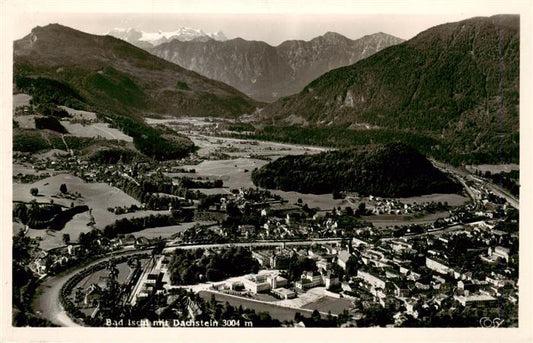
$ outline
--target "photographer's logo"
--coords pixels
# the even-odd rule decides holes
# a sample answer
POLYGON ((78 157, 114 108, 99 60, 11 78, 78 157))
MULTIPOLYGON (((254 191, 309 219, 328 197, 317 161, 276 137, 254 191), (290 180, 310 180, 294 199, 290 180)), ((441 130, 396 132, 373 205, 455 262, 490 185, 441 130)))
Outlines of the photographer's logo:
POLYGON ((481 327, 486 328, 498 328, 503 324, 505 320, 501 319, 496 317, 497 318, 482 317, 479 322, 481 327))

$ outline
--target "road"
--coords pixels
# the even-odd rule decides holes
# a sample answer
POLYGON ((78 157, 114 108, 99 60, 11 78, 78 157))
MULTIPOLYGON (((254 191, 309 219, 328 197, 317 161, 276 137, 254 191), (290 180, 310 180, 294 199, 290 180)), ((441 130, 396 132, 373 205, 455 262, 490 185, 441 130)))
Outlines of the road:
MULTIPOLYGON (((70 278, 83 269, 96 264, 100 262, 108 260, 119 255, 113 255, 111 255, 94 261, 87 265, 75 269, 63 275, 60 275, 48 278, 39 286, 36 292, 36 297, 33 302, 33 308, 35 313, 57 325, 64 327, 79 327, 80 325, 74 322, 67 314, 60 302, 60 292, 62 287, 70 278)), ((124 253, 119 256, 140 254, 139 251, 124 253)))
POLYGON ((463 180, 469 177, 475 179, 475 181, 480 183, 491 191, 498 196, 504 198, 510 205, 516 209, 519 209, 519 199, 517 198, 501 187, 490 182, 484 180, 468 172, 444 163, 431 160, 434 165, 439 168, 454 174, 459 180, 465 188, 470 196, 477 202, 477 198, 463 180))
POLYGON ((454 224, 438 229, 415 234, 405 235, 404 235, 400 237, 392 237, 380 238, 380 241, 384 241, 384 242, 393 240, 397 240, 401 238, 405 238, 410 239, 414 237, 430 235, 439 236, 445 233, 453 232, 457 231, 461 231, 465 230, 465 228, 463 224, 454 223, 454 224))
POLYGON ((485 182, 485 186, 498 196, 504 198, 508 203, 510 205, 516 209, 519 209, 519 200, 508 192, 500 187, 491 183, 485 182))
POLYGON ((318 243, 324 244, 333 243, 339 243, 343 240, 340 238, 327 238, 325 239, 320 239, 300 241, 265 241, 241 243, 234 243, 212 244, 205 244, 183 245, 179 245, 168 247, 164 249, 164 253, 171 252, 177 249, 188 249, 186 250, 202 248, 205 249, 227 247, 254 247, 271 246, 310 245, 318 243))

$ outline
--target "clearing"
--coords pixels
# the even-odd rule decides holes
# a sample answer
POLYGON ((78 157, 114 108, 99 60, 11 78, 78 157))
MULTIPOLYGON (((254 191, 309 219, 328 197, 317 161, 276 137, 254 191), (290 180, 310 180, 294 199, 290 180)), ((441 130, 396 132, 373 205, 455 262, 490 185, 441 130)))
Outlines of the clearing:
POLYGON ((57 106, 60 108, 64 110, 72 116, 72 119, 76 120, 89 121, 97 121, 97 117, 96 113, 80 110, 73 109, 65 106, 57 106))
POLYGON ((84 125, 79 123, 72 123, 69 121, 61 121, 61 123, 67 130, 70 134, 74 136, 81 137, 98 138, 98 137, 110 140, 120 140, 128 142, 133 142, 133 138, 125 134, 119 130, 114 128, 110 128, 108 123, 93 123, 88 125, 84 125))
POLYGON ((33 97, 27 94, 21 93, 19 94, 14 94, 13 97, 13 110, 14 110, 19 107, 25 106, 29 106, 30 105, 30 101, 32 98, 33 97))

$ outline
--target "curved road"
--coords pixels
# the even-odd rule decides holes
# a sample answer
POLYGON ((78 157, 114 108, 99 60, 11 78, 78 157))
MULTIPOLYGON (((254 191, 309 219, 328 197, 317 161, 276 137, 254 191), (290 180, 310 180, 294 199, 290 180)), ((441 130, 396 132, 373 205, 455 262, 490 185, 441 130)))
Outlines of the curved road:
POLYGON ((55 276, 48 278, 37 288, 36 297, 33 302, 33 308, 36 314, 48 320, 57 325, 64 327, 79 327, 80 325, 74 322, 67 314, 60 302, 60 291, 64 284, 73 276, 82 270, 88 267, 117 256, 128 255, 133 255, 145 252, 133 251, 131 252, 104 257, 94 261, 87 265, 76 268, 66 274, 55 276))

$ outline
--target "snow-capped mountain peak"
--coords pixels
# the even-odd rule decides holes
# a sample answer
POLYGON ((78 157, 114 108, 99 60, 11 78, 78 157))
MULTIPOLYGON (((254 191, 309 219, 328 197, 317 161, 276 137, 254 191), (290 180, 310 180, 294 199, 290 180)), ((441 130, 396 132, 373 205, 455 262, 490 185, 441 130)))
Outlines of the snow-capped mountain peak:
POLYGON ((223 32, 219 31, 211 33, 206 33, 202 30, 188 27, 180 27, 174 31, 168 31, 146 32, 134 29, 135 28, 116 28, 110 31, 108 34, 115 37, 126 41, 135 45, 140 45, 144 47, 147 43, 154 46, 171 41, 171 40, 188 41, 196 40, 201 41, 206 41, 211 39, 221 41, 225 41, 227 39, 223 32))

